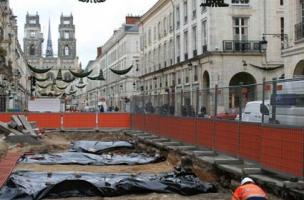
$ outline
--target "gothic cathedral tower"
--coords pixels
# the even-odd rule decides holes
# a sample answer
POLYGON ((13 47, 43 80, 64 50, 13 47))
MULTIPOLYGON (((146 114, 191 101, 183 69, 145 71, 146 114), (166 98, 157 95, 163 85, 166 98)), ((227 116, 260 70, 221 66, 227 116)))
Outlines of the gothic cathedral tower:
POLYGON ((68 16, 65 16, 61 15, 60 20, 59 30, 58 49, 58 57, 60 57, 62 59, 75 59, 76 57, 76 46, 75 31, 75 27, 73 23, 73 17, 72 15, 68 16))
POLYGON ((24 27, 24 35, 25 33, 24 42, 24 50, 25 56, 31 60, 32 59, 39 59, 42 55, 42 51, 43 35, 41 32, 41 28, 39 20, 39 14, 33 15, 26 14, 26 23, 24 27))

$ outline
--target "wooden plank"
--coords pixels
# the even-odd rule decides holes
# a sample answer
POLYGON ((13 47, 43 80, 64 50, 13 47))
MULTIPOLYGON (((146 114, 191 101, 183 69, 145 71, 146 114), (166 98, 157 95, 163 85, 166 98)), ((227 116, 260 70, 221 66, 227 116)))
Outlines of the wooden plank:
POLYGON ((33 130, 31 125, 30 124, 26 119, 24 115, 18 115, 18 117, 22 123, 26 130, 22 132, 26 133, 30 133, 29 134, 36 137, 37 136, 34 130, 33 130))
POLYGON ((24 127, 22 123, 19 118, 15 115, 12 115, 12 120, 17 124, 17 128, 20 132, 21 131, 25 128, 24 127))
POLYGON ((23 135, 22 133, 14 129, 9 128, 7 124, 0 121, 0 131, 4 132, 7 136, 8 135, 12 133, 16 135, 23 135))

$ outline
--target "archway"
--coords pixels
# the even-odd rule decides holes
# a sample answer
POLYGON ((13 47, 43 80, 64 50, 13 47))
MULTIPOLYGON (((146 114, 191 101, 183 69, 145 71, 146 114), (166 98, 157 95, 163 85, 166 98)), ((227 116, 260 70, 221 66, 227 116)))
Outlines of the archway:
POLYGON ((246 72, 242 72, 235 74, 231 79, 229 85, 229 107, 232 108, 237 108, 241 106, 244 107, 248 101, 252 101, 255 100, 256 94, 256 80, 253 75, 250 74, 246 72), (241 88, 240 85, 244 85, 241 88))
POLYGON ((304 78, 304 60, 300 60, 302 61, 299 61, 295 68, 295 70, 293 76, 295 78, 304 78))

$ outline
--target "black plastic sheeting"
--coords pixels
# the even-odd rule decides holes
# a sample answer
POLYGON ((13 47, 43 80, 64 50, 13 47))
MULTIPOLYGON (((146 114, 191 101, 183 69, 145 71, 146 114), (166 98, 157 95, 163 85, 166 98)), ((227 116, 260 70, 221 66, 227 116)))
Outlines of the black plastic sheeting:
POLYGON ((79 174, 71 173, 51 173, 35 172, 19 171, 12 174, 9 179, 6 186, 4 186, 0 192, 0 200, 39 200, 45 198, 56 198, 79 197, 99 196, 106 197, 119 196, 129 194, 137 194, 154 192, 159 193, 177 193, 183 195, 193 195, 203 193, 216 192, 215 186, 209 183, 200 181, 194 174, 180 170, 170 173, 166 173, 158 175, 148 174, 140 174, 136 175, 128 174, 103 174, 83 173, 79 174))
POLYGON ((102 154, 102 153, 118 149, 133 148, 133 144, 130 143, 125 141, 112 141, 108 142, 92 141, 87 141, 83 140, 81 141, 76 141, 71 143, 71 151, 81 152, 98 154, 102 154))
POLYGON ((21 158, 20 158, 19 162, 24 163, 38 164, 51 165, 58 164, 67 165, 71 164, 75 165, 95 165, 99 166, 112 165, 133 165, 153 163, 159 162, 165 160, 165 158, 159 155, 151 156, 144 153, 132 153, 123 155, 115 154, 108 154, 98 155, 86 153, 74 152, 65 152, 67 153, 45 154, 25 155, 21 158))

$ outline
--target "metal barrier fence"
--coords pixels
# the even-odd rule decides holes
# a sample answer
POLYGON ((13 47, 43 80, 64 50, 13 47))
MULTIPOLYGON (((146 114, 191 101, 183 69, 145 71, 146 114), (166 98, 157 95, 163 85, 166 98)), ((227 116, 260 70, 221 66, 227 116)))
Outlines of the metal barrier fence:
POLYGON ((165 89, 160 88, 149 93, 143 91, 143 95, 135 96, 132 99, 132 113, 147 113, 169 116, 211 118, 270 124, 278 124, 287 125, 295 127, 304 127, 304 79, 280 80, 275 79, 272 81, 264 82, 261 84, 254 84, 246 85, 241 83, 237 86, 233 86, 224 88, 215 88, 199 90, 199 89, 192 90, 188 89, 177 88, 173 91, 167 88, 165 89))
POLYGON ((155 91, 148 95, 134 96, 132 104, 132 128, 149 132, 182 141, 187 143, 205 147, 241 158, 258 162, 265 169, 269 169, 290 175, 303 177, 304 171, 304 79, 282 80, 275 79, 272 81, 264 82, 260 84, 241 85, 223 88, 216 88, 201 90, 188 90, 177 87, 172 93, 169 89, 155 91))

